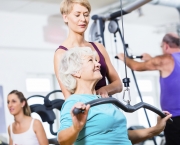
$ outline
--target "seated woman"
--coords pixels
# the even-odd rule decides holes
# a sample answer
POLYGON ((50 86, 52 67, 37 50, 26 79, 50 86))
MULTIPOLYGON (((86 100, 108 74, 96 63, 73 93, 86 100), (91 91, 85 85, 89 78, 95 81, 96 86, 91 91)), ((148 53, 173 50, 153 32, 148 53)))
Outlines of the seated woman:
POLYGON ((61 114, 60 127, 58 133, 58 140, 61 145, 72 145, 73 143, 76 145, 114 145, 112 144, 121 145, 131 145, 142 141, 152 137, 159 134, 164 128, 167 120, 172 116, 167 112, 168 116, 163 119, 159 118, 156 126, 147 129, 135 130, 127 131, 126 124, 126 119, 122 112, 118 108, 112 104, 104 104, 96 106, 90 108, 90 105, 85 105, 86 102, 91 101, 99 98, 96 94, 95 88, 96 84, 102 77, 100 70, 100 65, 95 59, 97 54, 88 47, 82 48, 73 48, 69 51, 65 52, 61 59, 60 64, 59 76, 63 84, 69 91, 73 93, 65 102, 62 107, 61 114), (82 114, 75 115, 71 112, 75 107, 85 110, 82 114))
POLYGON ((43 127, 40 121, 35 119, 31 118, 31 112, 26 99, 22 93, 16 90, 12 90, 8 95, 7 104, 8 104, 8 108, 10 112, 14 117, 14 123, 13 123, 8 127, 9 139, 9 144, 12 145, 48 145, 48 141, 43 127))

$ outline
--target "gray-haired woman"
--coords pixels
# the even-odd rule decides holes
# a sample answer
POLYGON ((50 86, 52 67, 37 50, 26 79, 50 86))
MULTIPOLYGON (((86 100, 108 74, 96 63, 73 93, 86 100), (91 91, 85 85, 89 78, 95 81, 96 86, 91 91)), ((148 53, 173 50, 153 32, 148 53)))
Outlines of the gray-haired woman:
POLYGON ((61 58, 60 65, 59 75, 61 80, 63 84, 69 91, 73 93, 65 102, 62 107, 61 114, 60 128, 58 132, 58 140, 61 145, 70 145, 74 143, 76 145, 110 145, 114 144, 119 145, 129 145, 145 140, 154 136, 160 133, 164 129, 166 122, 171 116, 167 111, 168 116, 162 119, 158 118, 158 121, 156 126, 146 129, 139 130, 127 131, 126 124, 126 119, 122 112, 116 107, 112 104, 105 104, 93 107, 90 110, 90 105, 85 105, 84 103, 99 98, 96 94, 95 87, 96 83, 102 78, 100 71, 100 64, 96 60, 96 53, 92 49, 87 47, 83 48, 73 48, 68 51, 64 53, 63 57, 61 58), (80 108, 85 110, 85 112, 81 114, 75 115, 71 112, 75 107, 80 108))

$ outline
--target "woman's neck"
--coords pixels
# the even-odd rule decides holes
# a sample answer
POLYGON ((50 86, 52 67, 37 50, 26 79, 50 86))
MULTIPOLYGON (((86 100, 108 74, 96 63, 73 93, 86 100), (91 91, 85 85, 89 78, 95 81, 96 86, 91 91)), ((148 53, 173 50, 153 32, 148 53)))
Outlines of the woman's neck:
POLYGON ((15 114, 14 119, 15 123, 21 124, 21 123, 25 120, 23 119, 27 117, 22 113, 20 113, 16 115, 15 114))
POLYGON ((95 87, 96 84, 93 82, 86 82, 82 81, 84 82, 77 82, 77 86, 75 91, 74 94, 96 94, 95 87))
POLYGON ((67 45, 71 47, 75 47, 84 46, 85 41, 86 42, 84 38, 84 33, 80 34, 81 33, 77 33, 75 32, 70 30, 68 37, 66 41, 68 44, 67 45))

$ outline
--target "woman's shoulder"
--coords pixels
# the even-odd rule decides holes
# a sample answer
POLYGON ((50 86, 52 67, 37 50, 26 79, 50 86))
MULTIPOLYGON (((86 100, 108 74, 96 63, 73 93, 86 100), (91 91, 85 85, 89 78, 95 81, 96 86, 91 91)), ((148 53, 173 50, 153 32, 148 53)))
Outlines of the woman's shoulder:
POLYGON ((42 128, 42 122, 40 120, 36 119, 33 118, 34 122, 33 120, 33 125, 32 125, 35 132, 39 129, 42 128))
POLYGON ((73 94, 69 96, 65 101, 63 105, 66 105, 68 103, 72 103, 73 104, 74 103, 81 102, 85 103, 93 100, 99 98, 95 95, 89 94, 73 94))
POLYGON ((56 55, 60 55, 69 49, 66 48, 68 48, 67 45, 68 43, 65 41, 61 43, 57 49, 56 47, 55 54, 56 55))
POLYGON ((71 94, 65 101, 65 103, 75 101, 80 101, 82 99, 82 95, 80 94, 71 94))
POLYGON ((97 42, 93 42, 98 48, 99 49, 104 49, 104 48, 103 44, 97 42))
POLYGON ((34 121, 34 123, 40 123, 42 122, 38 119, 34 118, 32 118, 34 121))
POLYGON ((33 126, 38 126, 42 124, 42 122, 40 120, 36 119, 33 118, 34 121, 33 126))
POLYGON ((103 44, 97 42, 93 42, 97 47, 102 54, 105 55, 107 53, 105 48, 103 44))
POLYGON ((75 103, 80 102, 84 102, 85 98, 84 96, 83 98, 83 94, 73 94, 71 95, 67 98, 63 104, 62 109, 63 110, 65 108, 71 108, 75 103))
POLYGON ((67 49, 66 47, 60 46, 55 50, 55 56, 58 56, 63 54, 67 49))

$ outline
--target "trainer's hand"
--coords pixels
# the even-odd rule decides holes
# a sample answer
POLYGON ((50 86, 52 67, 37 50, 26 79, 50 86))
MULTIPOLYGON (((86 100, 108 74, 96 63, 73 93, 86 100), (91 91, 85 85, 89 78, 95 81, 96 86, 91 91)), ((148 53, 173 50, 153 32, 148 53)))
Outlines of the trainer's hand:
POLYGON ((147 61, 153 58, 147 53, 143 53, 142 56, 143 56, 142 59, 143 61, 147 61))
POLYGON ((73 123, 73 127, 75 131, 80 132, 86 123, 87 119, 88 113, 90 107, 89 103, 88 105, 86 105, 80 102, 79 102, 75 104, 72 109, 71 112, 72 119, 73 123), (84 112, 79 114, 75 115, 73 113, 74 108, 78 108, 84 110, 84 112))
POLYGON ((109 96, 107 90, 103 87, 99 88, 101 89, 96 90, 96 94, 99 95, 104 98, 108 98, 109 96))
POLYGON ((166 125, 167 120, 171 118, 172 116, 173 115, 166 111, 163 111, 167 116, 163 118, 162 119, 159 115, 157 118, 157 123, 155 127, 157 132, 160 132, 158 134, 162 132, 164 129, 166 125))
POLYGON ((117 54, 117 56, 120 60, 124 61, 124 53, 121 53, 117 54))

